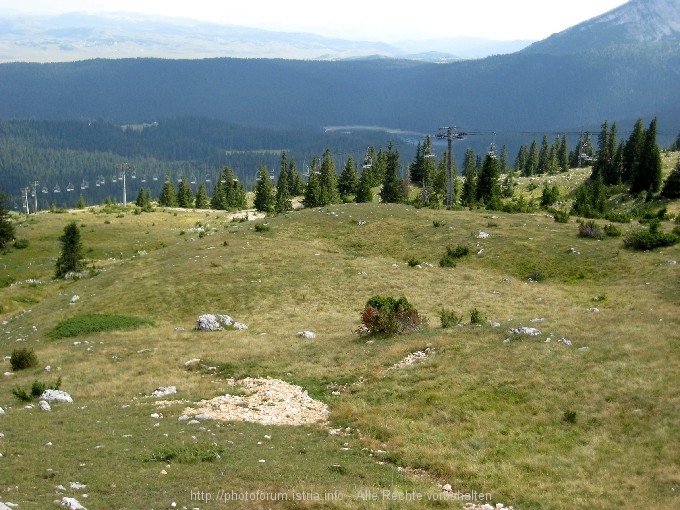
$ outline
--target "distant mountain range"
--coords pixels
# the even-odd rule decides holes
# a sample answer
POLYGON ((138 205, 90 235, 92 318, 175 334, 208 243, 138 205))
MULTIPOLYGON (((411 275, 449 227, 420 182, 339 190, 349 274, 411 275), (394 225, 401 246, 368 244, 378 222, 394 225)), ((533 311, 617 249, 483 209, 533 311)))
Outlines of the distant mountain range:
POLYGON ((523 51, 537 53, 564 54, 599 51, 619 46, 659 42, 678 43, 680 39, 680 0, 630 0, 629 2, 604 14, 584 22, 529 46, 523 51))
POLYGON ((328 38, 306 33, 277 32, 232 25, 222 25, 177 18, 161 18, 132 13, 96 14, 71 13, 57 16, 0 16, 0 62, 65 62, 96 58, 127 58, 150 57, 191 59, 223 57, 240 58, 273 58, 319 60, 334 60, 352 58, 402 58, 434 62, 447 62, 469 58, 480 58, 488 55, 512 53, 529 45, 533 41, 497 41, 465 37, 420 41, 403 41, 396 44, 328 38))

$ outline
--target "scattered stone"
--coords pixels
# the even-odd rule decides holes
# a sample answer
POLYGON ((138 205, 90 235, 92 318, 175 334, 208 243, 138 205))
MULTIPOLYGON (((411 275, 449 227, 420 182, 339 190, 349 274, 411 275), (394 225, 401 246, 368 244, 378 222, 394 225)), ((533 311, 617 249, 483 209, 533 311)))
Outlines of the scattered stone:
POLYGON ((417 362, 426 359, 434 352, 434 348, 428 347, 422 351, 418 351, 411 353, 404 358, 400 361, 392 366, 391 369, 397 369, 412 365, 417 362))
POLYGON ((242 421, 253 422, 269 425, 302 425, 326 421, 329 412, 327 406, 322 402, 314 400, 301 387, 287 383, 281 380, 268 378, 247 378, 237 381, 231 380, 230 384, 239 385, 248 393, 244 396, 228 394, 211 399, 198 402, 196 409, 190 408, 185 409, 184 413, 188 415, 206 414, 212 419, 227 421, 242 421))
POLYGON ((88 510, 83 506, 74 498, 63 497, 61 501, 61 506, 65 506, 72 510, 88 510))
POLYGON ((584 351, 589 350, 589 347, 585 346, 583 347, 581 347, 576 350, 580 351, 584 351))
POLYGON ((70 488, 75 490, 79 490, 83 489, 87 487, 87 485, 79 482, 70 482, 70 488))
POLYGON ((6 372, 5 371, 4 376, 11 376, 15 374, 12 372, 6 372))
POLYGON ((540 322, 544 321, 544 318, 533 318, 535 319, 531 319, 530 322, 534 323, 536 322, 540 322))
POLYGON ((566 346, 570 346, 572 345, 572 341, 570 339, 563 337, 557 340, 558 343, 566 346))
POLYGON ((674 265, 677 264, 677 261, 675 260, 669 260, 666 262, 670 265, 674 265))
POLYGON ((152 392, 151 397, 161 397, 176 393, 177 391, 175 386, 168 386, 166 387, 160 387, 155 390, 152 392))
POLYGON ((199 358, 195 358, 185 362, 184 365, 187 368, 194 367, 198 365, 199 365, 201 360, 199 358))
POLYGON ((489 238, 490 236, 490 234, 486 232, 480 231, 477 236, 478 239, 482 239, 489 238))
POLYGON ((541 333, 538 329, 529 327, 520 327, 518 328, 511 328, 509 331, 510 333, 520 335, 539 336, 541 333))
POLYGON ((239 322, 234 322, 232 325, 233 329, 240 330, 244 330, 248 329, 248 326, 246 324, 239 322))
POLYGON ((4 415, 5 413, 4 409, 1 407, 0 408, 0 415, 4 415))
POLYGON ((47 401, 43 400, 42 400, 39 402, 39 406, 40 410, 47 411, 51 411, 51 407, 50 405, 47 401))
POLYGON ((51 367, 52 366, 48 365, 44 367, 44 371, 47 372, 51 372, 51 367))
POLYGON ((512 280, 507 278, 503 278, 501 281, 503 282, 501 283, 505 283, 509 284, 512 283, 512 280))
POLYGON ((587 312, 594 313, 598 313, 601 311, 596 307, 591 307, 587 309, 587 312))
POLYGON ((70 300, 70 304, 73 304, 77 302, 80 298, 78 295, 73 295, 71 299, 70 300))
POLYGON ((49 402, 60 402, 73 403, 72 397, 66 392, 61 390, 47 389, 40 395, 39 399, 49 402))
POLYGON ((496 328, 496 327, 500 327, 502 325, 498 322, 497 322, 489 320, 488 322, 492 328, 493 327, 496 328))
POLYGON ((307 330, 302 330, 304 331, 297 332, 297 336, 300 337, 308 339, 312 339, 316 338, 316 334, 314 332, 307 330))
POLYGON ((200 421, 199 421, 195 419, 192 419, 187 422, 187 425, 195 425, 200 424, 200 421))

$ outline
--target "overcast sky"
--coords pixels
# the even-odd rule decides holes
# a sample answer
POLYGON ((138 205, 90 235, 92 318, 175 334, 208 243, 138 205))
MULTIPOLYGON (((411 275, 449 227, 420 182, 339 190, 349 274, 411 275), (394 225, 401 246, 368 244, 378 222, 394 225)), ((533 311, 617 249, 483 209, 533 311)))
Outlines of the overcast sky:
POLYGON ((69 12, 133 12, 194 19, 280 31, 300 31, 347 39, 392 42, 405 39, 423 39, 466 36, 503 40, 531 39, 539 40, 627 3, 621 0, 454 0, 415 2, 405 2, 397 0, 267 0, 250 1, 240 0, 0 0, 0 13, 16 12, 51 14, 69 12))

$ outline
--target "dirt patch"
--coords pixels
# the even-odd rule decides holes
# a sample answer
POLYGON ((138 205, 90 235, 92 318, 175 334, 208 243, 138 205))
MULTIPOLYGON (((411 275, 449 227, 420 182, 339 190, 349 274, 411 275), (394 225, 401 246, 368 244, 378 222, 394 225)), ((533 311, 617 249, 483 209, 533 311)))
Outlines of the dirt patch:
POLYGON ((325 403, 312 399, 303 388, 285 382, 281 380, 269 378, 246 378, 238 381, 229 380, 229 384, 244 391, 246 395, 237 395, 227 394, 196 403, 195 407, 189 407, 184 410, 184 414, 191 415, 205 415, 213 419, 228 421, 242 421, 253 422, 269 425, 303 425, 315 423, 326 423, 329 411, 325 403))

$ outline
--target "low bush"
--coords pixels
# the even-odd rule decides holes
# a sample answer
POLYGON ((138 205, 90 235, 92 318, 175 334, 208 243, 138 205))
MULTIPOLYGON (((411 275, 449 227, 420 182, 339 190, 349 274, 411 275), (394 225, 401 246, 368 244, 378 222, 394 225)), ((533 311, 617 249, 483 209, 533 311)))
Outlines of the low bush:
POLYGON ((477 308, 475 308, 471 310, 470 315, 470 323, 473 324, 481 324, 484 322, 484 318, 481 313, 477 308))
POLYGON ((441 327, 445 329, 449 328, 454 327, 459 324, 462 320, 462 316, 458 315, 454 311, 442 309, 439 315, 440 317, 441 327))
POLYGON ((411 257, 407 262, 407 263, 410 267, 414 267, 420 265, 421 263, 422 262, 414 257, 411 257))
POLYGON ((601 239, 605 237, 604 231, 600 229, 594 221, 590 220, 591 221, 586 221, 579 224, 579 236, 589 238, 601 239))
POLYGON ((615 226, 611 224, 608 224, 604 226, 604 232, 607 237, 620 237, 622 234, 621 230, 615 226))
POLYGON ((402 334, 419 329, 425 325, 426 320, 420 317, 417 310, 403 296, 398 299, 391 297, 385 297, 376 295, 368 300, 361 314, 362 321, 362 325, 356 332, 363 335, 383 334, 387 336, 398 334, 402 334))
POLYGON ((254 227, 255 231, 258 232, 269 232, 271 228, 269 224, 267 223, 256 223, 254 227))
POLYGON ((21 348, 17 349, 14 349, 11 355, 10 359, 10 363, 13 371, 17 371, 20 370, 34 367, 38 364, 38 360, 33 350, 29 350, 25 348, 21 348))
POLYGON ((28 248, 29 244, 29 240, 24 238, 20 239, 16 239, 14 243, 14 247, 17 249, 24 249, 28 248))
POLYGON ((456 267, 456 260, 460 258, 464 257, 468 255, 470 250, 467 245, 459 245, 455 247, 449 246, 445 255, 441 258, 439 263, 440 267, 456 267))
POLYGON ((106 331, 135 329, 147 325, 153 325, 151 321, 135 317, 109 314, 89 314, 71 317, 60 322, 51 330, 46 335, 53 340, 74 337, 80 335, 106 331))
POLYGON ((531 271, 528 278, 530 281, 536 282, 540 282, 544 280, 545 280, 545 275, 539 270, 534 269, 536 270, 531 271))
POLYGON ((650 221, 648 229, 639 228, 630 232, 623 239, 625 246, 631 248, 639 250, 651 250, 656 248, 670 246, 677 243, 680 237, 674 233, 666 233, 659 230, 660 222, 658 219, 650 221))
POLYGON ((61 377, 59 377, 54 385, 48 385, 41 381, 35 380, 32 385, 30 393, 18 386, 12 389, 12 394, 19 400, 25 402, 29 402, 40 397, 45 390, 48 389, 59 390, 62 382, 61 377))
POLYGON ((555 221, 561 223, 568 223, 570 216, 568 211, 558 210, 560 209, 555 209, 551 211, 553 215, 555 221))

